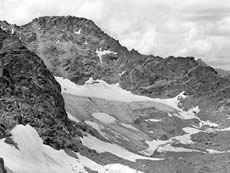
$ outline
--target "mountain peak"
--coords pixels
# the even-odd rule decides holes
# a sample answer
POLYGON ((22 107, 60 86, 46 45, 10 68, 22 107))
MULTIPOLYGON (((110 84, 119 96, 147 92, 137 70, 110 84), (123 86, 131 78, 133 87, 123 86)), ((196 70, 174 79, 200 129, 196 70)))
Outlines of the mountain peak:
MULTIPOLYGON (((12 25, 2 21, 0 25, 5 31, 0 30, 0 137, 5 139, 0 141, 1 149, 3 145, 9 150, 0 150, 2 156, 6 161, 4 166, 0 158, 0 167, 7 166, 9 161, 17 163, 25 153, 20 149, 25 147, 29 156, 23 165, 31 172, 29 163, 35 156, 39 161, 34 160, 33 165, 43 166, 44 172, 51 172, 45 168, 56 165, 59 172, 61 167, 66 171, 73 172, 79 171, 84 172, 113 172, 109 170, 111 163, 126 165, 133 169, 133 172, 160 172, 185 172, 189 169, 193 170, 199 166, 198 172, 207 171, 218 172, 224 159, 222 154, 226 153, 227 163, 229 150, 228 134, 224 139, 225 131, 229 131, 229 120, 230 108, 229 104, 230 92, 230 80, 220 77, 213 67, 203 65, 201 60, 196 61, 194 57, 177 57, 171 56, 166 58, 150 55, 143 55, 134 49, 130 51, 103 31, 93 22, 87 19, 70 16, 47 16, 37 18, 25 25, 21 26, 12 25), (204 162, 210 164, 212 168, 219 165, 214 171, 202 163, 204 162), (66 149, 59 151, 54 150, 50 147, 57 149, 66 149), (27 145, 27 135, 29 141, 31 145, 27 145), (219 153, 218 157, 211 153, 219 153), (204 161, 197 164, 198 159, 204 161), (16 160, 10 160, 16 156, 16 160), (215 157, 215 163, 211 161, 215 157), (9 151, 14 151, 15 155, 9 151)), ((9 165, 16 172, 14 165, 9 165)), ((115 172, 129 172, 125 170, 119 171, 115 172)))

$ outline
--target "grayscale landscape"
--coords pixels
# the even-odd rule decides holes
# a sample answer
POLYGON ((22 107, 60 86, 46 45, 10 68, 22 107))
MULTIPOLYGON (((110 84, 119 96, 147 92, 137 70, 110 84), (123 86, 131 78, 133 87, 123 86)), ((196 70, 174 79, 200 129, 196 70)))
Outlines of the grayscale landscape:
POLYGON ((78 3, 71 0, 67 6, 59 1, 41 2, 41 6, 37 6, 39 2, 34 3, 23 0, 22 10, 16 1, 0 0, 0 136, 0 173, 230 173, 230 69, 228 35, 230 27, 230 12, 230 4, 226 1, 222 4, 215 0, 211 0, 209 8, 205 8, 209 1, 193 1, 184 2, 178 1, 152 2, 145 0, 141 3, 134 1, 134 5, 129 1, 105 2, 100 0, 94 1, 80 2, 76 8, 70 6, 78 3), (215 18, 216 27, 212 26, 213 30, 208 30, 209 22, 213 23, 215 18), (171 17, 158 11, 167 10, 171 13, 171 17), (154 31, 156 35, 148 34, 149 30, 154 31), (99 11, 106 7, 111 11, 99 11), (14 16, 8 14, 9 8, 14 16), (165 44, 160 46, 155 41, 165 44), (148 6, 157 11, 152 12, 148 6), (176 24, 181 28, 175 30, 176 24), (131 23, 134 19, 140 22, 131 23), (132 11, 139 8, 140 12, 132 11), (124 18, 117 19, 124 14, 124 18), (162 26, 167 24, 167 29, 162 26), (163 37, 162 32, 167 32, 163 37), (190 11, 185 11, 190 7, 190 11))

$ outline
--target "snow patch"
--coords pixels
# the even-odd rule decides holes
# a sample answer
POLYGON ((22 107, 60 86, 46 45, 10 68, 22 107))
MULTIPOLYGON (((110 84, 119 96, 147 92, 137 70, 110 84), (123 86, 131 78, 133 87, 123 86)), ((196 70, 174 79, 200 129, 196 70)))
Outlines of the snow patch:
POLYGON ((99 113, 92 113, 92 116, 96 119, 104 124, 108 125, 112 123, 114 123, 118 120, 113 117, 105 113, 101 113, 97 112, 99 113))
POLYGON ((208 121, 210 120, 204 121, 199 119, 200 121, 200 127, 204 126, 208 126, 213 128, 217 128, 219 125, 215 123, 208 121))
POLYGON ((81 33, 81 29, 78 29, 80 30, 73 32, 76 34, 80 35, 81 33))
POLYGON ((220 129, 217 131, 230 131, 230 127, 226 127, 228 128, 220 129))
POLYGON ((7 28, 4 28, 2 25, 1 28, 4 32, 5 30, 6 32, 7 28))
POLYGON ((166 145, 159 147, 160 148, 156 151, 161 152, 199 152, 201 151, 189 149, 182 147, 174 147, 169 144, 166 144, 166 145))
POLYGON ((123 72, 119 73, 119 76, 123 76, 126 72, 127 71, 121 71, 123 72))
POLYGON ((30 125, 25 126, 19 125, 12 130, 13 139, 17 144, 19 149, 17 149, 11 145, 7 144, 2 140, 0 142, 0 149, 1 147, 0 153, 1 157, 3 157, 5 161, 5 165, 15 173, 31 173, 29 172, 38 173, 51 173, 49 172, 58 173, 66 173, 64 172, 74 173, 82 171, 82 172, 86 172, 83 166, 76 161, 76 159, 69 156, 62 150, 57 151, 47 145, 43 145, 43 143, 41 139, 37 133, 30 125), (71 167, 76 166, 78 167, 78 171, 74 171, 71 167))
POLYGON ((99 58, 101 63, 102 63, 102 56, 108 54, 116 54, 118 53, 108 50, 102 50, 102 48, 101 48, 98 50, 97 48, 96 53, 99 58))
POLYGON ((130 124, 125 123, 121 122, 121 125, 127 128, 132 130, 139 131, 139 130, 130 124))
POLYGON ((131 152, 120 146, 116 144, 113 144, 102 141, 93 136, 89 135, 88 136, 84 136, 81 140, 83 145, 87 147, 95 150, 99 153, 101 153, 108 152, 113 154, 117 156, 126 160, 128 160, 132 162, 136 162, 137 159, 150 160, 162 160, 157 158, 152 158, 139 155, 131 152))
MULTIPOLYGON (((201 130, 189 127, 185 127, 187 128, 183 128, 183 131, 188 134, 186 134, 181 136, 177 136, 173 137, 168 140, 161 140, 145 141, 146 144, 148 144, 148 148, 142 151, 139 152, 147 156, 149 156, 154 155, 152 154, 156 151, 162 152, 161 151, 181 152, 185 152, 185 150, 184 148, 180 147, 174 147, 170 145, 174 143, 178 143, 178 142, 182 144, 190 144, 194 142, 191 139, 191 135, 201 132, 199 131, 201 130), (162 149, 159 151, 160 147, 162 149)), ((185 149, 187 150, 186 152, 191 152, 191 150, 189 150, 185 149)), ((194 151, 193 149, 192 151, 194 151)))
POLYGON ((13 139, 17 144, 19 149, 16 148, 4 142, 4 139, 0 140, 0 154, 4 159, 6 167, 13 171, 15 173, 52 173, 85 173, 89 172, 85 169, 87 168, 100 173, 116 173, 124 171, 128 173, 141 173, 140 171, 132 169, 127 166, 119 164, 109 164, 104 166, 100 165, 86 157, 82 156, 78 153, 75 153, 77 158, 72 157, 67 154, 62 150, 56 150, 49 146, 43 144, 42 140, 37 133, 35 129, 28 125, 25 126, 21 125, 17 125, 12 131, 12 135, 13 139))
POLYGON ((157 122, 159 122, 163 120, 161 119, 146 119, 146 121, 157 122))
POLYGON ((73 116, 69 113, 67 112, 68 117, 69 119, 78 123, 81 122, 80 120, 73 116))
POLYGON ((60 77, 56 77, 54 78, 58 81, 62 88, 62 92, 65 93, 80 96, 87 97, 91 97, 108 100, 114 101, 129 102, 143 102, 147 101, 160 103, 171 107, 178 111, 176 112, 178 113, 171 114, 173 113, 168 113, 169 116, 176 116, 182 119, 188 120, 189 119, 198 119, 200 122, 200 127, 204 126, 205 125, 217 127, 219 125, 218 124, 210 122, 211 121, 202 121, 197 115, 200 111, 199 107, 197 106, 192 108, 187 111, 185 111, 180 108, 180 104, 182 100, 186 98, 184 92, 180 93, 177 97, 167 99, 153 98, 148 97, 139 95, 135 95, 133 94, 129 91, 123 89, 118 85, 120 84, 109 84, 102 80, 96 79, 98 80, 94 80, 90 77, 88 81, 86 81, 84 85, 78 85, 67 79, 60 77))
POLYGON ((61 86, 63 94, 64 93, 80 96, 86 97, 90 97, 108 100, 114 101, 129 102, 149 101, 153 101, 157 100, 144 96, 135 95, 130 92, 123 89, 118 85, 120 84, 109 84, 102 80, 94 80, 90 77, 88 81, 86 81, 84 85, 78 85, 67 79, 60 77, 54 77, 61 86))
POLYGON ((12 28, 11 30, 11 34, 14 34, 15 32, 15 28, 12 28))
POLYGON ((92 121, 87 120, 83 122, 87 123, 86 124, 90 126, 96 130, 97 130, 97 131, 99 134, 107 139, 106 135, 107 134, 103 132, 103 130, 104 128, 96 123, 92 121))

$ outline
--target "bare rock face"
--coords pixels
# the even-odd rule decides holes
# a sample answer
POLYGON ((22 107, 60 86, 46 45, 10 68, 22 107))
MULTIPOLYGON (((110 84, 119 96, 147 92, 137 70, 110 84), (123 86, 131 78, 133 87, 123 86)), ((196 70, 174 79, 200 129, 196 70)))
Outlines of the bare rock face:
POLYGON ((4 161, 1 157, 0 160, 0 173, 7 173, 7 172, 4 166, 4 161))
POLYGON ((16 37, 12 36, 1 30, 0 31, 0 60, 1 64, 0 68, 1 72, 0 81, 0 138, 4 138, 7 132, 13 128, 18 124, 29 124, 35 128, 45 143, 57 149, 64 148, 66 144, 73 137, 71 133, 71 124, 68 125, 67 115, 64 108, 64 102, 59 84, 57 83, 52 75, 46 67, 41 59, 35 54, 26 49, 16 37))
POLYGON ((29 49, 41 57, 46 65, 53 74, 66 77, 78 83, 83 84, 89 77, 93 76, 96 78, 100 78, 104 77, 109 81, 113 82, 118 81, 118 74, 120 70, 119 66, 113 65, 120 55, 126 54, 128 51, 126 48, 121 46, 117 40, 115 40, 106 34, 98 27, 97 27, 93 21, 82 18, 68 16, 66 17, 42 17, 34 19, 33 21, 23 26, 13 26, 6 23, 8 22, 0 22, 0 25, 7 31, 16 35, 23 43, 29 49), (102 60, 97 56, 96 51, 109 50, 115 52, 102 57, 102 60))

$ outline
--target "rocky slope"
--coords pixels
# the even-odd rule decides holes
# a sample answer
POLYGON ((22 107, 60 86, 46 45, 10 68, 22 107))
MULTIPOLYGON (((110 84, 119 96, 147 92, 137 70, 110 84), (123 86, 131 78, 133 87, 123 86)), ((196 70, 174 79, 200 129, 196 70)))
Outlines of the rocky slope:
POLYGON ((71 126, 67 126, 68 122, 67 115, 64 108, 64 102, 59 85, 55 80, 51 73, 48 70, 41 59, 34 53, 26 49, 16 37, 8 34, 0 29, 0 72, 0 115, 1 138, 6 138, 10 141, 9 131, 13 129, 18 124, 29 124, 35 128, 44 141, 44 143, 49 145, 57 149, 63 148, 70 144, 72 139, 71 126))
POLYGON ((68 16, 64 17, 40 17, 23 26, 12 25, 4 21, 0 22, 0 27, 8 33, 2 32, 0 36, 1 57, 0 72, 2 83, 2 100, 0 108, 4 107, 1 121, 7 121, 1 126, 2 138, 7 135, 6 129, 11 129, 17 124, 24 124, 28 123, 35 128, 45 143, 57 149, 68 147, 74 151, 78 151, 83 155, 101 164, 119 163, 144 172, 157 172, 161 173, 176 172, 181 173, 228 172, 230 168, 225 163, 229 162, 228 129, 230 122, 229 116, 230 110, 229 100, 230 96, 230 80, 220 76, 216 70, 209 66, 205 65, 191 57, 173 57, 163 58, 151 55, 143 55, 134 50, 129 51, 117 41, 105 33, 93 22, 87 19, 68 16), (64 103, 60 93, 60 88, 45 66, 55 75, 66 78, 74 82, 73 86, 67 81, 58 81, 62 86, 62 93, 65 99, 65 107, 74 122, 68 121, 64 108, 64 103), (131 156, 138 159, 140 155, 148 157, 133 161, 131 156), (150 142, 154 143, 154 149, 147 148, 150 142), (125 158, 121 153, 116 152, 121 151, 130 155, 125 158), (124 89, 132 92, 136 96, 131 96, 124 89), (83 144, 79 143, 78 138, 83 134, 81 140, 83 144), (106 122, 100 121, 101 115, 106 122), (138 96, 147 96, 144 100, 138 96), (112 84, 117 84, 118 82, 121 88, 112 84), (119 100, 113 99, 121 95, 119 100), (126 98, 133 98, 127 102, 126 98), (95 95, 99 90, 101 94, 95 95), (163 158, 163 160, 150 160, 163 158), (78 92, 70 92, 71 89, 78 92), (42 57, 43 63, 38 56, 42 57), (188 141, 183 141, 185 137, 188 141), (99 149, 101 145, 105 147, 99 149), (115 147, 115 151, 111 150, 115 147))

